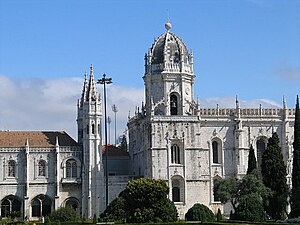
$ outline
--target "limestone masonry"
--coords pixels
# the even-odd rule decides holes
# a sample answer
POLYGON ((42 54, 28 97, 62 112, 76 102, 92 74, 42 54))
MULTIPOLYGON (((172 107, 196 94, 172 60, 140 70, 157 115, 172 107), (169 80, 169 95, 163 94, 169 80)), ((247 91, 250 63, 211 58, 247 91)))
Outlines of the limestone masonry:
MULTIPOLYGON (((293 143, 294 110, 287 108, 284 99, 282 108, 265 109, 260 106, 256 108, 241 108, 237 99, 235 108, 202 108, 198 100, 194 100, 194 86, 193 55, 180 38, 170 31, 172 24, 166 23, 166 32, 155 40, 145 57, 145 73, 143 77, 145 86, 145 102, 128 122, 129 151, 125 152, 112 147, 108 150, 109 201, 113 200, 125 187, 129 180, 139 177, 165 179, 170 188, 169 198, 175 203, 181 218, 194 203, 203 203, 216 212, 219 208, 223 210, 222 204, 214 198, 213 187, 217 180, 235 176, 239 178, 243 177, 247 170, 249 147, 253 145, 258 163, 260 169, 262 154, 273 131, 278 133, 283 156, 287 167, 288 184, 291 185, 291 179, 293 143)), ((45 215, 62 206, 71 206, 82 216, 89 217, 98 216, 105 208, 105 155, 102 156, 102 101, 97 90, 92 66, 89 76, 85 76, 82 94, 77 106, 78 141, 73 140, 66 132, 20 131, 0 131, 0 183, 1 217, 7 217, 12 210, 19 212, 22 219, 35 219, 45 215)))

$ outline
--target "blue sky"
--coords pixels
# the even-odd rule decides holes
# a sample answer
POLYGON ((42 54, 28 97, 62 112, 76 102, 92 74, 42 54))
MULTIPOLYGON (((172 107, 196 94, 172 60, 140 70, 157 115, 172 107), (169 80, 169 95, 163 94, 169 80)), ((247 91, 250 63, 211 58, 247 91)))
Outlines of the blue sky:
POLYGON ((143 0, 121 0, 117 1, 83 0, 64 1, 52 0, 0 0, 0 101, 2 105, 0 129, 65 129, 75 136, 74 131, 76 112, 76 99, 81 91, 83 75, 92 62, 97 77, 101 77, 104 72, 113 79, 109 102, 119 105, 120 134, 125 127, 129 107, 133 112, 136 103, 143 99, 143 91, 144 55, 156 37, 165 32, 164 24, 169 16, 173 27, 171 31, 181 37, 189 49, 193 49, 196 78, 195 85, 195 96, 199 96, 204 106, 210 107, 217 103, 224 107, 232 107, 236 94, 246 107, 258 107, 259 102, 274 105, 282 105, 282 95, 286 96, 288 107, 294 107, 296 94, 300 94, 300 0, 171 0, 143 0), (128 100, 126 107, 120 103, 128 100), (50 117, 53 122, 48 122, 50 117))

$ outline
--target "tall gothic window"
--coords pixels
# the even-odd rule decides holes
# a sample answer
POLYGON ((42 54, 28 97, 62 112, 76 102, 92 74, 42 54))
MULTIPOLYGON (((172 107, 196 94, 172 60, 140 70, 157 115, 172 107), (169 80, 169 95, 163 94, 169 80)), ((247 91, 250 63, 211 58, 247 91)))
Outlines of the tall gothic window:
POLYGON ((259 138, 261 139, 258 139, 256 143, 257 155, 258 171, 261 171, 262 157, 263 154, 266 149, 266 143, 263 138, 259 138))
POLYGON ((46 176, 46 162, 45 161, 41 159, 40 161, 39 159, 38 166, 38 176, 46 176))
POLYGON ((170 103, 171 115, 178 115, 178 105, 177 96, 174 94, 173 93, 170 97, 170 103))
POLYGON ((180 150, 179 146, 177 144, 173 144, 171 147, 171 163, 174 164, 179 164, 181 163, 180 150))
POLYGON ((8 163, 8 177, 16 177, 16 162, 13 160, 9 160, 8 163))
POLYGON ((213 161, 213 163, 217 163, 218 164, 222 163, 222 162, 221 158, 222 160, 221 144, 217 141, 213 141, 212 144, 213 161))
POLYGON ((72 159, 68 159, 70 160, 67 160, 66 165, 66 177, 69 178, 76 178, 77 176, 77 164, 76 160, 72 159))

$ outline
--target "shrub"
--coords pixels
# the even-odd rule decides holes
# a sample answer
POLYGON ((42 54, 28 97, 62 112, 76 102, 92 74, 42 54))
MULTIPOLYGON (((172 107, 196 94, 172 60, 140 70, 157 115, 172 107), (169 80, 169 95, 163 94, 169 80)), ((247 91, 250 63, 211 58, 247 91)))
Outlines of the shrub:
POLYGON ((69 207, 62 207, 60 208, 48 215, 48 216, 51 222, 52 221, 59 222, 76 221, 78 220, 78 216, 76 212, 73 208, 69 207))
POLYGON ((202 204, 197 204, 199 203, 195 204, 194 205, 194 206, 188 210, 188 211, 185 216, 186 220, 189 221, 199 221, 203 222, 210 221, 214 221, 215 219, 215 217, 212 211, 206 206, 202 204))

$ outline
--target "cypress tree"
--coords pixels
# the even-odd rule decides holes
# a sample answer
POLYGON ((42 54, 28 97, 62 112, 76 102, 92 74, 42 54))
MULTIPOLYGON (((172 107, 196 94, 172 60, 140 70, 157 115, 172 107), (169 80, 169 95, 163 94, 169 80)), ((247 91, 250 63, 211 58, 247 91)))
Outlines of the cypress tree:
POLYGON ((287 174, 280 145, 279 147, 279 139, 277 133, 273 133, 272 137, 269 138, 267 148, 262 157, 262 164, 261 169, 263 182, 265 186, 271 189, 272 193, 265 201, 264 207, 268 215, 275 219, 284 219, 286 216, 287 198, 289 193, 288 188, 286 176, 287 174))
POLYGON ((249 174, 253 173, 257 174, 257 163, 253 147, 251 144, 248 157, 248 165, 247 174, 249 174))
POLYGON ((291 204, 291 210, 290 217, 299 217, 300 215, 300 117, 299 102, 299 98, 297 94, 296 106, 295 113, 294 132, 294 136, 293 149, 294 149, 293 154, 293 160, 292 181, 292 185, 291 204))

